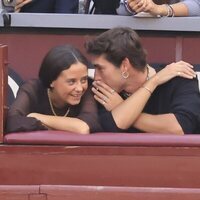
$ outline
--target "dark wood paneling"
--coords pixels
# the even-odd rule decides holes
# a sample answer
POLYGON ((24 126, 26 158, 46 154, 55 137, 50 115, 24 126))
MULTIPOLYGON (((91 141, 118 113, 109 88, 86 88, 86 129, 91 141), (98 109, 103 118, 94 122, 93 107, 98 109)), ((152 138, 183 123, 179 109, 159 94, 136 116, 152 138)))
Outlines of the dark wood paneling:
MULTIPOLYGON (((36 195, 40 194, 39 193, 39 186, 24 186, 26 185, 20 186, 15 186, 1 185, 0 188, 0 199, 3 200, 35 200, 37 199, 28 198, 31 196, 35 194, 36 195)), ((37 200, 46 200, 46 198, 41 198, 37 200)))
MULTIPOLYGON (((11 29, 7 33, 2 32, 0 35, 0 41, 5 44, 9 46, 9 61, 12 68, 25 80, 32 78, 37 76, 38 70, 40 66, 42 59, 49 49, 56 45, 67 43, 71 44, 81 49, 81 50, 85 55, 84 43, 88 36, 92 36, 100 33, 105 30, 91 30, 79 29, 75 30, 67 29, 38 29, 23 28, 21 29, 11 29)), ((138 31, 140 36, 143 44, 148 53, 148 63, 168 63, 173 62, 180 59, 196 64, 200 63, 198 54, 200 41, 200 37, 198 33, 186 33, 174 32, 154 31, 148 30, 150 31, 138 31)))
POLYGON ((194 64, 200 64, 200 36, 192 37, 188 37, 190 36, 183 38, 183 58, 189 62, 193 63, 194 64))
POLYGON ((7 79, 8 81, 7 74, 7 61, 8 63, 7 56, 7 46, 3 45, 0 44, 0 144, 2 141, 3 137, 3 133, 5 122, 6 107, 7 103, 6 104, 7 98, 7 79))
POLYGON ((146 36, 141 38, 144 46, 147 51, 148 58, 148 62, 151 63, 167 63, 174 62, 176 57, 176 37, 168 36, 163 37, 161 36, 146 36))
POLYGON ((48 200, 84 200, 92 199, 99 200, 155 200, 199 200, 200 193, 200 189, 181 189, 175 188, 171 189, 167 188, 138 188, 132 187, 134 188, 128 187, 114 187, 96 186, 97 187, 86 186, 41 186, 41 192, 42 192, 48 195, 47 196, 48 200))
POLYGON ((0 153, 0 172, 0 185, 38 185, 42 184, 63 185, 89 185, 120 186, 143 187, 151 187, 196 188, 200 188, 200 175, 199 171, 200 167, 200 148, 184 147, 125 147, 109 146, 103 147, 81 146, 53 146, 49 147, 43 146, 2 146, 0 153))
POLYGON ((0 34, 0 41, 1 41, 9 47, 8 51, 9 61, 10 66, 25 80, 32 78, 37 77, 39 67, 44 56, 53 46, 63 44, 71 44, 83 50, 83 48, 84 36, 68 34, 68 35, 51 34, 27 33, 28 34, 21 33, 19 34, 0 34))
POLYGON ((134 200, 132 199, 141 200, 185 200, 199 200, 200 193, 200 189, 176 188, 152 188, 146 187, 148 188, 138 187, 119 187, 97 186, 81 186, 59 185, 42 185, 34 186, 30 185, 30 186, 21 185, 19 186, 0 186, 0 199, 5 200, 78 200, 113 200, 134 200))

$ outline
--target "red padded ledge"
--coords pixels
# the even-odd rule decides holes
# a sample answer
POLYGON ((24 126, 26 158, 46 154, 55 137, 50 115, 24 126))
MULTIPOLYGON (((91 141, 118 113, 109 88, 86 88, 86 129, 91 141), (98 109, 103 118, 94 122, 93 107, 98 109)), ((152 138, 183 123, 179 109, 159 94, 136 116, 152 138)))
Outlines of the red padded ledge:
POLYGON ((192 147, 200 147, 200 135, 185 135, 181 136, 175 135, 146 134, 114 133, 98 133, 86 135, 82 135, 78 134, 61 131, 35 131, 33 132, 29 132, 11 133, 4 136, 4 143, 9 144, 24 144, 49 145, 53 145, 88 146, 161 146, 192 147))

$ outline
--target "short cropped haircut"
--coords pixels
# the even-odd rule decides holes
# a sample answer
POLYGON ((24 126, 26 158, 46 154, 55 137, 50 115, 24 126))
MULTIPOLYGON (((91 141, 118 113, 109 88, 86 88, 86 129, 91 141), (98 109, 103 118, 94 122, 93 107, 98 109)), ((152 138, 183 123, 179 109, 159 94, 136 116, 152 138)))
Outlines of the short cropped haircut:
POLYGON ((58 78, 58 77, 63 70, 69 69, 72 64, 75 64, 79 62, 87 66, 88 68, 89 64, 89 63, 85 56, 77 49, 76 48, 71 46, 72 45, 60 45, 62 46, 57 46, 53 48, 48 52, 44 58, 40 67, 39 74, 39 78, 43 84, 46 88, 50 88, 51 83, 58 78))
POLYGON ((146 52, 142 46, 140 39, 136 32, 130 28, 126 27, 118 27, 111 29, 90 40, 85 43, 85 47, 87 51, 87 53, 98 56, 103 55, 104 55, 107 60, 117 67, 121 67, 120 66, 122 62, 125 58, 128 58, 133 67, 139 70, 139 71, 143 71, 146 65, 147 65, 146 56, 146 52))

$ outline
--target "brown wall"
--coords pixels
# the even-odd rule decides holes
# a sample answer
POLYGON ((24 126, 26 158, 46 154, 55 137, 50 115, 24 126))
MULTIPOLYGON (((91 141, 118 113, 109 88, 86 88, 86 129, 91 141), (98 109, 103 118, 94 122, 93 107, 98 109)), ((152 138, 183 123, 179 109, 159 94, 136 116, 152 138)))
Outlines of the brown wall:
POLYGON ((0 45, 0 144, 3 138, 3 133, 5 122, 6 107, 7 103, 7 69, 8 55, 8 50, 7 46, 3 45, 0 45))
MULTIPOLYGON (((84 43, 87 37, 90 36, 101 33, 104 30, 83 30, 79 29, 75 30, 65 29, 41 29, 37 28, 33 29, 28 28, 18 29, 13 28, 6 32, 0 32, 0 43, 8 45, 9 49, 9 62, 13 69, 19 74, 26 80, 37 76, 38 69, 40 65, 42 59, 46 52, 52 47, 59 44, 69 43, 74 45, 79 48, 84 52, 84 43)), ((148 52, 148 59, 149 63, 169 63, 178 60, 182 59, 189 62, 193 64, 200 64, 199 54, 200 38, 200 33, 191 33, 148 31, 138 31, 138 32, 142 39, 142 43, 148 52)))

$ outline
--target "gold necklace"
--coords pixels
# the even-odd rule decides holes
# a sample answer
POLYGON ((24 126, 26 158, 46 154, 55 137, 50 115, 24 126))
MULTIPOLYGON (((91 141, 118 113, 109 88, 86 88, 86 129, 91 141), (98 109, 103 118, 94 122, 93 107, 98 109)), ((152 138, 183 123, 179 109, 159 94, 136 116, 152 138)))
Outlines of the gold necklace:
MULTIPOLYGON (((54 116, 58 116, 55 111, 50 97, 50 89, 47 89, 47 93, 49 102, 51 109, 51 110, 54 115, 54 116)), ((68 115, 70 111, 70 107, 69 107, 66 112, 63 116, 64 117, 66 117, 68 115)))

